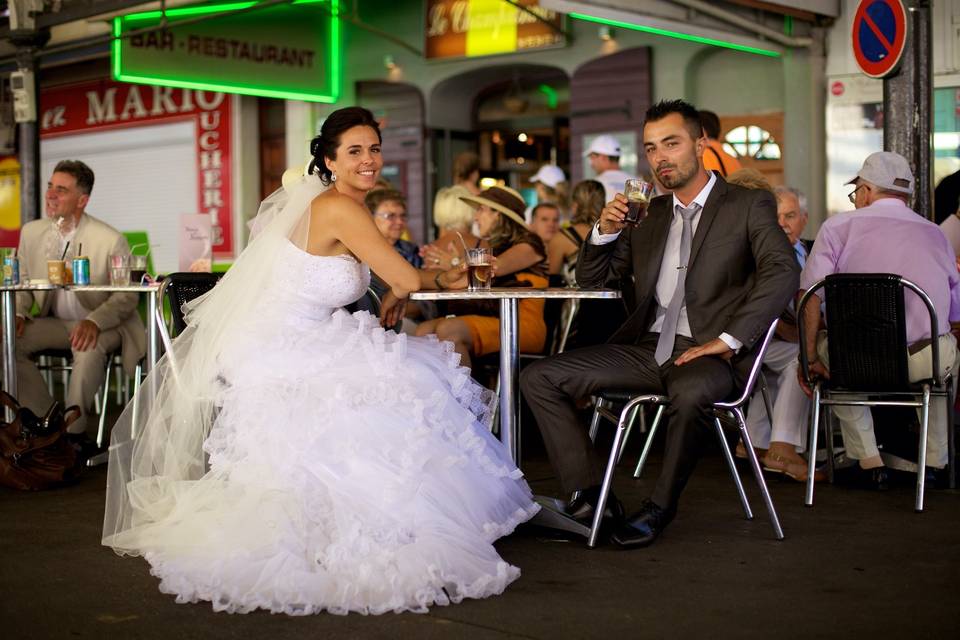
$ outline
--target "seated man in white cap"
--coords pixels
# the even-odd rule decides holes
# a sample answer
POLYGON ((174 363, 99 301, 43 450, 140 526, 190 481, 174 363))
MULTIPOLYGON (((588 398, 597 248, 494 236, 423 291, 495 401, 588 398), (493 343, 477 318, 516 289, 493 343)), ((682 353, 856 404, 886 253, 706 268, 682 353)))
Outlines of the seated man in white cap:
POLYGON ((613 201, 615 195, 624 191, 625 181, 636 177, 628 174, 620 169, 621 148, 619 142, 613 136, 605 134, 597 137, 593 140, 583 155, 589 159, 591 167, 597 174, 594 179, 604 184, 607 202, 613 201))
MULTIPOLYGON (((941 373, 953 371, 956 359, 956 340, 950 332, 950 322, 960 320, 960 284, 954 251, 939 228, 910 209, 907 204, 914 189, 915 180, 906 158, 892 152, 877 152, 868 156, 856 177, 848 183, 856 186, 849 196, 858 211, 838 214, 826 220, 820 229, 801 276, 801 288, 805 290, 824 277, 834 273, 896 273, 919 285, 933 300, 939 324, 938 337, 941 373)), ((890 477, 877 446, 870 409, 858 406, 845 407, 837 406, 832 409, 840 424, 847 457, 859 461, 859 466, 852 469, 853 480, 865 488, 882 489, 888 486, 890 477)), ((915 295, 907 292, 905 299, 907 342, 909 346, 908 373, 913 382, 930 376, 932 354, 929 316, 925 304, 915 295)), ((826 377, 829 373, 828 350, 825 335, 817 336, 820 319, 820 296, 814 294, 805 307, 802 320, 807 331, 805 348, 814 374, 826 377)), ((931 403, 926 465, 943 469, 948 459, 947 423, 944 404, 939 400, 931 403)))
MULTIPOLYGON (((537 198, 536 205, 553 204, 562 216, 566 212, 568 205, 568 186, 566 177, 562 169, 555 165, 546 164, 541 166, 537 172, 529 180, 535 185, 537 198)), ((533 221, 533 212, 536 206, 529 206, 525 211, 524 216, 526 222, 529 226, 533 221)))

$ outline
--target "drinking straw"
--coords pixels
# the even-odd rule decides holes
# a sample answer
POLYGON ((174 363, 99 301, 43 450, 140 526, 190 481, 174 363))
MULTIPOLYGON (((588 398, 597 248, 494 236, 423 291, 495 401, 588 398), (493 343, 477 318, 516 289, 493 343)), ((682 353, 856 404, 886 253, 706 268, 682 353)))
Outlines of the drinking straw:
POLYGON ((466 244, 464 239, 462 235, 459 231, 455 231, 464 249, 464 256, 466 257, 469 252, 466 244))
POLYGON ((60 260, 62 261, 65 260, 65 257, 68 249, 70 245, 70 241, 67 241, 67 242, 64 248, 63 253, 60 260))
POLYGON ((77 256, 82 256, 82 243, 78 243, 77 254, 77 256))

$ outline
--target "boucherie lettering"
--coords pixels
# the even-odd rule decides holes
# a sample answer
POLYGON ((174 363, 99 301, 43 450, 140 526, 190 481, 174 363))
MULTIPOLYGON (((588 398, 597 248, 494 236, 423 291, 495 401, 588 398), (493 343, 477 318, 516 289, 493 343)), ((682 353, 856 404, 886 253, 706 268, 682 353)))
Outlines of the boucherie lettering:
POLYGON ((129 42, 131 47, 141 49, 153 49, 159 51, 180 51, 192 56, 198 56, 284 66, 311 70, 314 64, 315 50, 294 48, 241 40, 190 34, 178 34, 168 30, 164 30, 130 37, 129 42))

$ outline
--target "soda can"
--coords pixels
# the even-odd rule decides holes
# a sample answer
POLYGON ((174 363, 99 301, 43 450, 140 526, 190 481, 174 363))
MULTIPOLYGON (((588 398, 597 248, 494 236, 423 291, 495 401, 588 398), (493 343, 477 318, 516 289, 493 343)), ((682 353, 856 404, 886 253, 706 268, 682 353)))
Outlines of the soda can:
POLYGON ((79 256, 74 258, 72 262, 73 272, 73 284, 78 285, 90 285, 90 262, 88 257, 79 256))
POLYGON ((17 285, 20 283, 19 262, 19 258, 15 255, 6 255, 3 259, 3 284, 6 286, 17 285))

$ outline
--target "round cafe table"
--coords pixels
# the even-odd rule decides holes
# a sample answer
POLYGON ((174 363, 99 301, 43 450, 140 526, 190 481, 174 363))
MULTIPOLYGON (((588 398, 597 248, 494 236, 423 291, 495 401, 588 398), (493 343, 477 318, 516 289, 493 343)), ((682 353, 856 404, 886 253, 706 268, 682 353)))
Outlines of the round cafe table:
POLYGON ((2 349, 3 389, 15 397, 18 397, 15 347, 16 293, 20 291, 53 291, 59 289, 80 292, 122 292, 137 293, 147 297, 148 320, 145 327, 147 342, 147 356, 145 362, 144 371, 148 373, 158 360, 160 340, 156 324, 153 320, 157 314, 159 284, 133 285, 58 285, 44 282, 32 284, 4 285, 0 286, 0 319, 3 331, 2 349))
MULTIPOLYGON (((521 299, 618 299, 622 296, 619 290, 567 288, 492 288, 483 291, 459 290, 421 291, 410 295, 411 300, 500 300, 500 310, 500 439, 514 461, 518 463, 518 443, 519 405, 517 392, 519 375, 518 322, 518 304, 521 299)), ((562 501, 546 497, 537 497, 543 508, 535 520, 539 524, 587 535, 590 529, 562 515, 562 501)))

